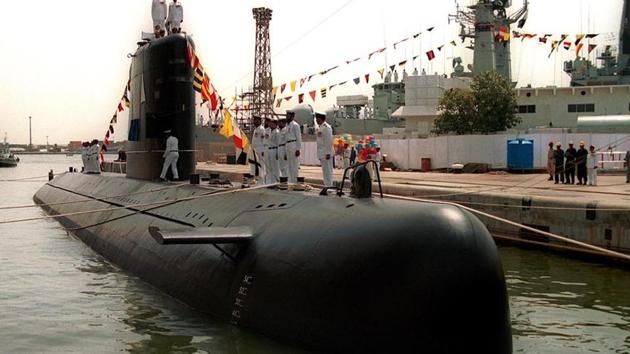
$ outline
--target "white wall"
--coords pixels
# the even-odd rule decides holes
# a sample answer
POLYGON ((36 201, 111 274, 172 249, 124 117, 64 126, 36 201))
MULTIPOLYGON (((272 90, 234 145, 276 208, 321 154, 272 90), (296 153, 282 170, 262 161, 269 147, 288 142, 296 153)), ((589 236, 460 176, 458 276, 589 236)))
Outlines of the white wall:
MULTIPOLYGON (((557 133, 559 134, 497 135, 476 135, 435 137, 424 139, 386 139, 378 141, 384 154, 401 169, 421 169, 421 158, 430 158, 432 169, 446 168, 455 163, 486 163, 491 165, 495 168, 504 168, 507 164, 507 141, 512 139, 519 138, 534 140, 534 167, 539 168, 546 168, 548 142, 560 142, 565 150, 569 141, 573 141, 577 150, 580 141, 584 141, 587 147, 592 144, 598 149, 606 150, 611 143, 615 151, 625 151, 630 150, 630 134, 573 134, 557 133)), ((316 155, 316 142, 305 142, 300 162, 305 165, 319 165, 316 155)))

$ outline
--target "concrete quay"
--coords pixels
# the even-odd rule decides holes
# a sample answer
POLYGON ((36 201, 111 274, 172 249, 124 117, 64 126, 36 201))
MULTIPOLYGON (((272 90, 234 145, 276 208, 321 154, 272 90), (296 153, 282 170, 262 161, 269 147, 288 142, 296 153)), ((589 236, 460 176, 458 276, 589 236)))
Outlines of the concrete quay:
MULTIPOLYGON (((538 229, 615 251, 630 254, 630 184, 625 184, 625 176, 604 175, 598 177, 598 186, 587 186, 556 184, 548 180, 548 174, 508 174, 504 173, 470 174, 425 173, 413 172, 389 172, 381 171, 383 194, 455 202, 474 209, 538 229)), ((581 255, 608 258, 600 253, 587 250, 484 217, 480 217, 498 242, 544 248, 581 255)), ((222 177, 241 182, 243 174, 249 172, 248 166, 205 163, 199 163, 196 171, 201 174, 219 173, 222 177)), ((318 166, 301 166, 300 173, 308 183, 317 185, 322 183, 321 170, 318 166)), ((341 181, 342 170, 334 170, 334 181, 341 181)), ((373 191, 378 193, 378 187, 375 183, 373 191)))

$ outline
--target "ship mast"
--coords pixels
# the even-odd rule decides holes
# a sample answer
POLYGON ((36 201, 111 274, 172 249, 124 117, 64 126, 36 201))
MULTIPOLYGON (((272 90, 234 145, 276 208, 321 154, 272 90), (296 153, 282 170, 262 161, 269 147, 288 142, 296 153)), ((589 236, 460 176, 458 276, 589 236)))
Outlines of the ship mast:
POLYGON ((475 4, 463 10, 457 5, 456 15, 449 15, 449 19, 461 24, 461 39, 474 38, 474 57, 473 74, 477 75, 483 72, 494 70, 511 82, 511 76, 510 41, 501 37, 501 33, 511 34, 511 25, 518 22, 518 27, 522 28, 527 20, 528 8, 528 0, 524 0, 524 6, 512 15, 507 17, 506 10, 512 5, 510 0, 480 0, 475 4))

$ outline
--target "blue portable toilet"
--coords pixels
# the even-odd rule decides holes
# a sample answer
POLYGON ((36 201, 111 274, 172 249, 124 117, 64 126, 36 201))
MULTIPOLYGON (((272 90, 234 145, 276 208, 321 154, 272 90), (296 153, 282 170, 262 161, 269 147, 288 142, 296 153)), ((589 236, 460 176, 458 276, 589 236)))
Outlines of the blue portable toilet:
POLYGON ((507 140, 507 166, 508 170, 532 170, 534 167, 534 141, 525 139, 507 140))

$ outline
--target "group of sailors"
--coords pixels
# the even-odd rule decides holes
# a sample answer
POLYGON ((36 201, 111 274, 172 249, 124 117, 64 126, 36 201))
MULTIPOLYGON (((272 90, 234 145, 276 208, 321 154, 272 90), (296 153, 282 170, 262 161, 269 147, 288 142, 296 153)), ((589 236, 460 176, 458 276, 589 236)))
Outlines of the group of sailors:
POLYGON ((292 111, 287 111, 286 116, 274 117, 266 117, 263 124, 261 116, 253 116, 255 128, 252 137, 252 151, 249 161, 252 176, 256 178, 257 183, 262 184, 271 184, 279 182, 280 177, 286 177, 289 183, 297 183, 300 165, 299 160, 302 144, 301 127, 294 119, 296 114, 292 111))
POLYGON ((83 173, 90 174, 100 174, 100 161, 99 163, 100 146, 97 139, 95 139, 90 142, 83 142, 81 149, 81 155, 83 166, 83 173))
POLYGON ((549 142, 548 163, 549 181, 555 180, 555 184, 561 183, 566 184, 576 184, 575 180, 577 171, 577 185, 597 185, 597 171, 599 159, 594 146, 591 145, 587 151, 584 142, 580 141, 579 149, 575 150, 572 140, 567 149, 563 150, 560 142, 557 143, 555 150, 553 142, 549 142))
POLYGON ((169 4, 167 13, 166 0, 152 0, 152 14, 154 34, 156 38, 160 38, 164 36, 167 31, 168 34, 181 32, 181 24, 183 21, 183 8, 180 2, 174 0, 169 4))

